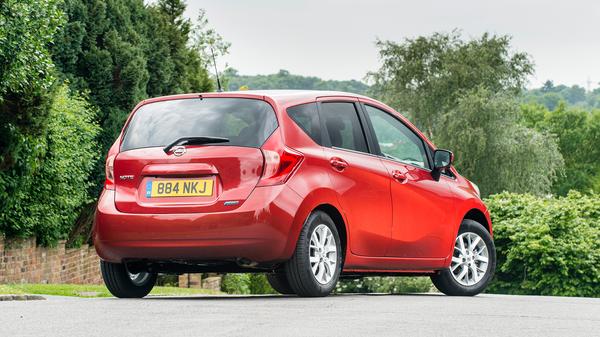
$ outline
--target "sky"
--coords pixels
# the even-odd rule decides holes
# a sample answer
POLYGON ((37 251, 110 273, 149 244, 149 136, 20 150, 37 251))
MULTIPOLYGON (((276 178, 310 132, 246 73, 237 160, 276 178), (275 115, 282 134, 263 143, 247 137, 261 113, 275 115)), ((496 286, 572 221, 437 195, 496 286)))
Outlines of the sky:
POLYGON ((186 16, 196 20, 200 8, 206 9, 209 24, 231 44, 230 53, 218 61, 219 68, 229 65, 245 75, 270 74, 284 68, 294 74, 317 76, 324 79, 347 80, 352 79, 363 80, 367 72, 378 69, 380 60, 374 43, 376 39, 399 41, 408 38, 459 29, 466 38, 477 37, 486 32, 513 36, 512 45, 514 50, 528 53, 535 63, 536 73, 530 79, 529 87, 537 87, 550 78, 556 84, 579 85, 587 88, 589 80, 591 89, 599 86, 600 78, 600 0, 575 0, 561 1, 521 0, 439 0, 386 1, 322 0, 291 1, 279 0, 204 0, 200 1, 188 0, 186 16))

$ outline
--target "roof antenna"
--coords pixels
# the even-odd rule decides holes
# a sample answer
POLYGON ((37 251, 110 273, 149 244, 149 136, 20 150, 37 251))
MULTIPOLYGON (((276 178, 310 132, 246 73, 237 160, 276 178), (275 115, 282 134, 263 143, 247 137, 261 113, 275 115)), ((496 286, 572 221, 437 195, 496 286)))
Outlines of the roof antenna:
POLYGON ((217 92, 223 92, 223 89, 220 81, 217 67, 214 52, 211 44, 210 47, 210 48, 212 56, 215 72, 217 83, 218 89, 217 87, 217 92))

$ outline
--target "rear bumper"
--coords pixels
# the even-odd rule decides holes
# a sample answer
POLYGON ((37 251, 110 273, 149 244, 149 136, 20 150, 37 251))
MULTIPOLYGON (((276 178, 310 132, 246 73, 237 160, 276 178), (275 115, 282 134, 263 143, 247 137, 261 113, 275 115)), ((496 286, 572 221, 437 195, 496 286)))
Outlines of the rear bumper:
POLYGON ((299 195, 284 185, 267 187, 257 187, 242 205, 230 211, 214 213, 158 214, 144 214, 124 213, 117 210, 115 206, 115 192, 111 190, 104 190, 99 200, 94 222, 93 239, 96 250, 103 260, 118 263, 128 259, 145 259, 159 261, 223 261, 241 258, 260 263, 278 262, 289 258, 297 239, 291 235, 295 214, 302 200, 299 195))

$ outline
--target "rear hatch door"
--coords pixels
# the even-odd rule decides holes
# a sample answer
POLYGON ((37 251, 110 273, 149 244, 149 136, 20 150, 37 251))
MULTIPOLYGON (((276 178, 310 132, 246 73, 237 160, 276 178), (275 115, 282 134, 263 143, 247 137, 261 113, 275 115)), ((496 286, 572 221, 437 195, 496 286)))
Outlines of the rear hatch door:
POLYGON ((129 213, 177 213, 216 212, 236 208, 245 201, 259 181, 263 170, 264 160, 260 147, 277 128, 277 121, 272 107, 266 102, 261 100, 240 98, 188 98, 156 102, 144 105, 134 113, 125 131, 119 154, 114 159, 115 201, 118 211, 129 213), (224 141, 212 143, 210 137, 224 141), (203 137, 202 141, 194 142, 198 137, 203 137), (173 145, 167 152, 166 145, 173 145))

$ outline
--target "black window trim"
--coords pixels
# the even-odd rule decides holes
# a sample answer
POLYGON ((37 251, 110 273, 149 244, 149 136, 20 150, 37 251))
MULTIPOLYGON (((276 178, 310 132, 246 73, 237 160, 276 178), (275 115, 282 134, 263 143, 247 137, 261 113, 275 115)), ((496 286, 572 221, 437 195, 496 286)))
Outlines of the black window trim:
POLYGON ((403 121, 394 114, 387 110, 376 106, 371 104, 360 102, 360 105, 367 123, 372 139, 371 141, 375 144, 377 152, 373 154, 381 158, 392 162, 401 164, 406 165, 430 172, 432 172, 432 162, 431 153, 430 149, 428 145, 422 138, 422 137, 403 121), (380 110, 389 115, 401 123, 421 141, 421 145, 426 155, 428 167, 425 168, 401 161, 395 160, 384 156, 380 149, 378 141, 376 137, 375 132, 370 119, 366 110, 366 105, 376 109, 380 110))

